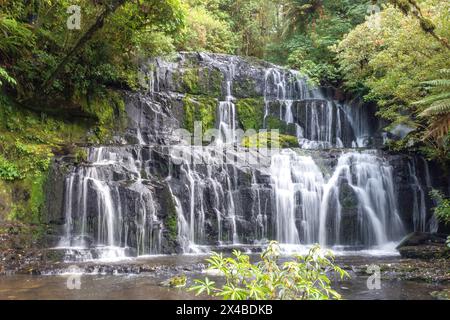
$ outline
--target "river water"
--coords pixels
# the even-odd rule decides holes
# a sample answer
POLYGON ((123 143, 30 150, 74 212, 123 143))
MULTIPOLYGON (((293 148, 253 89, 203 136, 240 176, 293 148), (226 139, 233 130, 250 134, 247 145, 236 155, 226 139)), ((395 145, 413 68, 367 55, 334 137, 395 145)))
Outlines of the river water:
MULTIPOLYGON (((101 272, 77 275, 68 273, 33 276, 23 275, 0 276, 0 299, 7 300, 20 300, 27 299, 50 300, 60 299, 67 300, 172 300, 210 299, 208 297, 198 297, 184 289, 174 289, 161 286, 160 283, 177 274, 185 273, 188 278, 188 285, 192 284, 192 280, 206 277, 198 267, 205 260, 206 256, 197 255, 167 256, 151 257, 111 263, 108 266, 122 270, 127 267, 131 268, 144 265, 149 269, 156 268, 155 271, 136 274, 122 274, 113 272, 106 274, 101 272), (80 289, 69 289, 67 284, 71 277, 80 277, 80 289)), ((424 300, 433 299, 430 292, 446 289, 450 289, 450 285, 439 285, 425 282, 401 280, 395 277, 381 278, 381 290, 368 290, 367 281, 369 276, 356 270, 365 270, 369 264, 395 265, 403 262, 399 256, 375 256, 361 255, 359 256, 337 256, 336 262, 348 270, 351 276, 350 280, 334 283, 334 288, 341 293, 344 299, 349 300, 424 300)), ((220 279, 209 276, 208 277, 220 282, 220 279)), ((81 268, 88 265, 78 264, 81 268)))

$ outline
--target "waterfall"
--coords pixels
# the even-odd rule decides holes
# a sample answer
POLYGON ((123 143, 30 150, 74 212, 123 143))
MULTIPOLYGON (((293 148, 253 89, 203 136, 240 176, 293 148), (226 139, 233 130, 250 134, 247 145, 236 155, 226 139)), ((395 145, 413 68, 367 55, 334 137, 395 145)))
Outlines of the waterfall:
POLYGON ((306 78, 294 71, 267 64, 250 64, 247 60, 225 55, 184 53, 170 62, 157 58, 149 69, 148 92, 132 93, 126 103, 129 122, 126 134, 114 139, 115 145, 89 147, 87 163, 74 165, 64 178, 64 190, 58 190, 64 198, 64 227, 60 247, 69 248, 84 258, 119 258, 154 254, 197 253, 225 246, 260 245, 272 239, 295 246, 319 243, 324 247, 364 249, 377 247, 400 240, 408 230, 437 231, 437 220, 428 216, 429 192, 433 187, 433 176, 427 162, 412 161, 406 156, 393 156, 377 150, 349 150, 369 147, 374 136, 371 128, 369 112, 352 101, 340 100, 324 88, 311 88, 306 78), (222 91, 219 97, 210 97, 217 99, 216 128, 219 133, 215 144, 207 147, 180 145, 177 131, 184 120, 183 109, 184 98, 196 99, 196 95, 186 91, 180 77, 187 68, 194 70, 197 65, 202 88, 214 82, 215 88, 207 93, 222 91), (238 99, 264 98, 264 112, 257 113, 264 128, 279 122, 284 134, 297 136, 300 148, 267 152, 243 148, 234 140, 241 123, 236 108, 238 99), (400 204, 399 194, 411 191, 411 213, 400 204), (211 70, 223 73, 213 79, 211 70), (395 172, 404 165, 406 172, 395 172))
POLYGON ((307 157, 299 156, 294 152, 290 150, 284 150, 279 154, 272 156, 271 175, 274 186, 274 194, 276 206, 276 230, 277 240, 282 243, 290 244, 309 243, 316 241, 317 229, 319 225, 320 206, 324 181, 322 174, 317 166, 311 157, 307 157))
POLYGON ((160 252, 161 233, 153 229, 159 224, 152 193, 148 187, 144 185, 141 175, 144 170, 139 152, 138 159, 134 159, 133 155, 120 149, 114 150, 105 147, 89 149, 88 158, 92 164, 79 167, 67 177, 65 187, 65 236, 59 244, 63 247, 75 247, 87 250, 98 248, 102 250, 95 254, 102 259, 121 258, 125 257, 125 251, 131 246, 136 249, 136 255, 142 255, 160 252), (131 204, 125 204, 120 184, 112 182, 108 171, 111 166, 123 166, 134 179, 129 188, 138 195, 131 204), (134 221, 124 221, 124 210, 129 210, 130 205, 134 208, 134 221), (136 230, 135 237, 129 237, 130 227, 136 230), (134 239, 135 243, 130 243, 130 239, 134 239))
POLYGON ((319 241, 322 245, 335 244, 369 245, 381 245, 389 241, 399 240, 405 233, 399 214, 397 201, 394 190, 393 168, 373 153, 352 153, 343 154, 340 158, 337 167, 324 189, 324 193, 320 215, 319 241), (344 205, 349 209, 354 209, 354 217, 351 223, 355 224, 351 230, 342 226, 343 212, 344 205), (346 234, 347 241, 343 240, 344 232, 353 234, 346 234), (343 189, 345 185, 347 190, 343 189))
POLYGON ((226 86, 225 101, 219 101, 218 111, 219 135, 218 144, 230 144, 235 142, 236 136, 236 108, 234 103, 234 99, 232 95, 233 85, 233 81, 235 74, 235 65, 233 60, 228 67, 225 75, 226 81, 226 86))
POLYGON ((276 68, 270 68, 265 71, 264 84, 264 126, 267 127, 267 118, 275 113, 274 107, 278 106, 279 119, 288 124, 294 124, 301 149, 324 149, 349 147, 360 148, 367 147, 369 140, 370 131, 367 119, 368 113, 364 111, 362 107, 351 106, 347 103, 342 104, 325 95, 319 88, 308 88, 307 79, 296 71, 290 70, 283 70, 276 68))
POLYGON ((337 245, 372 246, 385 244, 390 241, 399 240, 405 233, 403 225, 399 216, 397 201, 395 197, 392 168, 373 153, 343 153, 334 172, 327 181, 317 165, 311 157, 300 156, 293 151, 285 150, 272 157, 271 176, 273 181, 274 197, 276 212, 276 238, 279 242, 287 244, 310 244, 318 242, 325 246, 332 244, 337 245), (349 229, 344 223, 350 224, 353 228, 349 229))
POLYGON ((415 231, 426 232, 427 228, 426 222, 427 214, 425 198, 425 192, 419 180, 417 173, 417 169, 415 160, 413 159, 408 165, 409 174, 411 181, 411 186, 413 193, 413 215, 414 229, 415 231))
POLYGON ((298 244, 300 240, 296 226, 295 207, 295 194, 294 185, 292 178, 290 160, 289 156, 281 154, 273 156, 271 170, 272 177, 274 184, 274 188, 276 207, 276 234, 277 240, 281 243, 298 244))

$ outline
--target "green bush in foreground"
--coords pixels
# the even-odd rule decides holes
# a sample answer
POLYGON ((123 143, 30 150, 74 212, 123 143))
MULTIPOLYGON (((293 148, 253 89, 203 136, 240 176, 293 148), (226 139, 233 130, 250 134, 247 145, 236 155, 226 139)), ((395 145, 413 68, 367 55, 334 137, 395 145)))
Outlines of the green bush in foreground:
POLYGON ((205 293, 211 296, 221 297, 226 300, 318 300, 341 299, 340 294, 331 288, 331 281, 327 274, 332 272, 341 279, 349 277, 348 273, 334 264, 334 257, 331 252, 323 252, 318 245, 313 247, 306 256, 297 255, 291 260, 280 264, 280 248, 277 242, 271 242, 267 249, 261 254, 261 261, 255 264, 250 263, 250 257, 238 251, 233 251, 233 257, 225 258, 222 254, 212 253, 211 258, 207 260, 210 264, 208 271, 221 274, 226 280, 222 287, 217 287, 215 282, 208 279, 203 280, 195 280, 195 285, 188 290, 195 291, 198 295, 205 293))

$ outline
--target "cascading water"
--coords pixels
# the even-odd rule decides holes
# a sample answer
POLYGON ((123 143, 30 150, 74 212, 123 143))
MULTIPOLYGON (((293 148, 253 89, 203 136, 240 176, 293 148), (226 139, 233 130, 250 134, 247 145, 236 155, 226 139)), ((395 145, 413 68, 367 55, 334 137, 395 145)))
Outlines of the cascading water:
POLYGON ((286 150, 272 157, 271 174, 274 186, 274 194, 276 205, 276 237, 279 242, 288 244, 311 243, 315 241, 319 224, 320 210, 320 206, 324 181, 323 176, 319 169, 311 157, 300 156, 290 150, 286 150))
POLYGON ((368 153, 346 153, 341 156, 334 172, 327 181, 317 165, 311 157, 298 156, 294 151, 283 151, 278 155, 272 157, 271 175, 273 180, 276 215, 276 233, 278 242, 289 244, 311 244, 317 242, 323 245, 372 246, 385 244, 391 241, 397 241, 405 234, 402 222, 399 216, 397 201, 395 197, 392 167, 382 161, 376 154, 368 153), (347 227, 344 223, 351 225, 351 229, 347 227))
POLYGON ((141 177, 141 172, 144 171, 142 160, 134 158, 132 154, 118 148, 113 150, 106 148, 90 148, 88 158, 91 164, 79 167, 66 178, 65 236, 60 243, 61 247, 75 247, 81 250, 100 249, 87 257, 96 257, 104 259, 123 258, 132 246, 138 255, 157 253, 160 249, 160 233, 154 230, 154 226, 159 224, 156 214, 153 196, 141 177), (117 166, 124 167, 132 177, 132 182, 129 188, 137 195, 133 200, 133 221, 125 221, 124 210, 129 210, 124 204, 123 195, 120 184, 110 180, 109 166, 117 166))
MULTIPOLYGON (((235 56, 180 54, 179 59, 169 63, 159 58, 149 70, 148 92, 133 95, 127 102, 127 112, 130 119, 127 135, 113 146, 89 147, 87 163, 77 166, 65 177, 64 212, 65 231, 59 246, 76 250, 85 258, 112 258, 174 252, 201 252, 215 246, 262 244, 271 239, 293 245, 317 243, 329 247, 371 248, 400 240, 409 230, 436 231, 436 221, 428 217, 427 196, 434 183, 426 161, 422 175, 416 161, 405 161, 407 181, 402 192, 412 194, 411 224, 404 217, 410 213, 399 204, 397 180, 401 178, 393 168, 398 165, 381 151, 358 151, 344 149, 366 147, 371 139, 367 112, 349 103, 336 101, 319 89, 310 89, 305 78, 294 71, 266 65, 254 66, 235 56), (222 92, 222 97, 213 97, 217 104, 216 123, 219 134, 215 143, 207 147, 179 145, 180 138, 175 132, 185 120, 180 113, 186 93, 178 72, 197 64, 201 67, 199 74, 209 75, 202 83, 210 86, 212 70, 221 73, 220 88, 213 92, 222 92), (241 126, 237 101, 246 97, 247 93, 265 100, 260 120, 266 128, 277 121, 286 125, 286 134, 297 135, 301 150, 287 149, 270 153, 240 147, 236 140, 236 132, 241 126), (242 159, 254 161, 242 163, 242 159), (322 151, 329 148, 340 150, 322 151)), ((189 92, 189 99, 197 97, 189 92)))
POLYGON ((268 68, 265 74, 264 89, 265 110, 264 115, 264 126, 268 125, 268 118, 273 112, 276 105, 279 109, 279 119, 288 124, 294 124, 301 149, 322 149, 352 147, 357 148, 367 147, 370 133, 367 123, 368 114, 363 112, 360 108, 352 107, 346 103, 342 104, 327 97, 319 90, 308 88, 307 79, 294 70, 282 70, 275 68, 268 68))
POLYGON ((233 99, 232 93, 233 85, 233 81, 235 74, 235 65, 232 59, 230 64, 227 68, 227 72, 225 74, 226 90, 225 97, 225 101, 219 101, 218 112, 218 124, 219 136, 217 142, 220 144, 227 144, 234 143, 236 139, 236 108, 233 99))
POLYGON ((334 244, 371 246, 384 244, 389 241, 398 241, 405 233, 399 214, 397 200, 395 196, 393 174, 393 168, 386 163, 374 153, 348 153, 342 155, 332 176, 325 186, 320 212, 319 243, 326 245, 334 244), (353 227, 347 228, 341 224, 344 220, 353 227), (346 220, 343 216, 343 207, 347 208, 346 220))

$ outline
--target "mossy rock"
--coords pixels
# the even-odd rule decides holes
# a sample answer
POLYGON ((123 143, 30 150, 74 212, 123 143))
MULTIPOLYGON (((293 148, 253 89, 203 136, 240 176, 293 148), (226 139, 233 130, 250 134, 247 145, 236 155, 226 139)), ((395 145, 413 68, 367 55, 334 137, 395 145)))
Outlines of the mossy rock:
POLYGON ((187 95, 183 100, 184 110, 185 114, 184 119, 184 128, 190 131, 190 132, 194 132, 194 126, 196 121, 202 122, 202 129, 204 134, 208 129, 211 129, 215 127, 217 104, 218 106, 218 99, 207 96, 197 96, 187 95))
POLYGON ((273 116, 268 116, 265 121, 267 130, 279 130, 280 134, 287 135, 296 135, 296 129, 294 124, 289 124, 273 116))
POLYGON ((211 96, 218 97, 222 95, 222 85, 224 80, 224 76, 220 70, 208 68, 187 68, 174 75, 174 80, 180 92, 189 94, 194 95, 206 95, 211 96))
POLYGON ((242 146, 246 148, 297 148, 299 147, 298 138, 293 136, 288 135, 278 134, 273 134, 270 132, 261 132, 254 135, 243 138, 242 142, 242 146))
POLYGON ((246 131, 252 129, 257 131, 263 128, 264 120, 264 100, 261 96, 260 98, 253 98, 239 99, 236 103, 237 112, 240 123, 242 128, 246 131))
POLYGON ((170 191, 168 185, 164 185, 162 189, 161 195, 162 207, 167 214, 164 221, 165 227, 168 233, 168 235, 171 241, 176 241, 178 236, 178 216, 174 200, 170 191))
POLYGON ((186 286, 187 282, 187 277, 184 275, 180 275, 169 279, 160 283, 160 286, 174 288, 182 288, 186 286))

